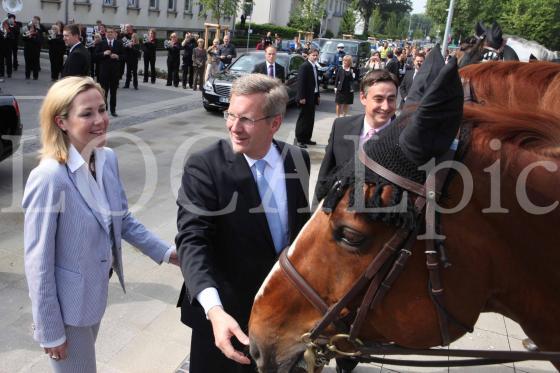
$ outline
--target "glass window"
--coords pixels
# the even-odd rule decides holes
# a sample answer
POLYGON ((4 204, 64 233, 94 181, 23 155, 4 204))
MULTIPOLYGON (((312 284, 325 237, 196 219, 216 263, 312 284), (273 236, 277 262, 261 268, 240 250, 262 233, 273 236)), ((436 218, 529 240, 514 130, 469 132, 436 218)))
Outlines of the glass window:
POLYGON ((192 12, 192 0, 185 0, 185 6, 184 10, 187 12, 192 12))
POLYGON ((168 0, 168 9, 170 10, 174 10, 176 9, 175 4, 176 6, 176 0, 168 0))
POLYGON ((106 5, 112 6, 116 4, 114 4, 115 2, 115 0, 103 0, 103 4, 106 5))
POLYGON ((158 8, 158 0, 149 0, 149 7, 152 8, 158 8))
POLYGON ((128 0, 128 2, 127 2, 129 7, 138 7, 138 0, 128 0))

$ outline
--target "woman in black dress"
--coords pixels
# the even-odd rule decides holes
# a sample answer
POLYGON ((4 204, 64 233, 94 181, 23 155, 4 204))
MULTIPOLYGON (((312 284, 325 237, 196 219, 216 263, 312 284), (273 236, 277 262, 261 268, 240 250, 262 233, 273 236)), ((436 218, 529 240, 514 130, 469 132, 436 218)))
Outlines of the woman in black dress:
POLYGON ((134 89, 137 90, 138 88, 137 69, 138 71, 138 61, 141 55, 140 45, 137 34, 133 33, 130 40, 127 44, 124 49, 126 68, 126 79, 125 83, 124 88, 129 88, 131 81, 132 81, 134 89))
POLYGON ((64 54, 66 51, 66 46, 63 37, 61 25, 58 21, 55 25, 54 23, 51 28, 48 32, 48 44, 49 56, 51 68, 51 81, 55 81, 59 79, 61 74, 64 60, 64 54))
POLYGON ((179 83, 179 73, 180 59, 181 45, 179 41, 176 33, 175 32, 170 35, 170 39, 166 46, 168 52, 167 65, 168 70, 167 79, 167 86, 171 86, 178 87, 179 83))
POLYGON ((337 117, 346 116, 348 112, 349 105, 353 104, 354 94, 354 82, 356 79, 356 74, 353 68, 351 67, 352 63, 352 58, 349 54, 343 57, 343 67, 338 69, 335 79, 335 93, 336 113, 337 117))

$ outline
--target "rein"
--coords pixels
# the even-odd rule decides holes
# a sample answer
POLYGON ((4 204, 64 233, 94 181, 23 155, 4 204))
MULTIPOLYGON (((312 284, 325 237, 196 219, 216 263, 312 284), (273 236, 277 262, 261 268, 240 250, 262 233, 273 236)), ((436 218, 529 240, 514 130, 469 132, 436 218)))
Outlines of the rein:
MULTIPOLYGON (((449 172, 449 168, 445 168, 436 173, 429 173, 423 185, 400 176, 370 159, 361 148, 358 155, 360 161, 372 171, 392 183, 417 196, 414 203, 416 224, 414 229, 400 228, 383 246, 364 271, 339 301, 329 306, 301 275, 289 260, 286 250, 282 251, 279 258, 280 266, 292 284, 323 316, 312 330, 302 336, 302 341, 306 346, 304 357, 309 372, 313 372, 315 368, 325 366, 333 357, 348 357, 363 362, 382 362, 397 365, 426 366, 459 366, 493 364, 529 360, 541 360, 560 361, 560 353, 544 352, 521 352, 509 351, 409 349, 392 344, 365 344, 357 338, 368 312, 378 306, 402 272, 410 256, 423 222, 427 232, 435 232, 436 226, 435 204, 440 196, 449 172), (378 358, 372 355, 407 355, 405 354, 474 357, 479 359, 430 361, 397 360, 378 358), (332 323, 339 333, 327 340, 322 334, 332 323), (356 311, 350 311, 348 305, 361 293, 363 296, 356 311), (346 349, 339 346, 343 342, 346 349), (342 316, 344 310, 347 314, 342 316), (347 349, 350 344, 351 350, 347 349)), ((452 316, 445 308, 444 291, 441 279, 440 264, 445 268, 449 265, 443 244, 426 238, 426 265, 429 275, 428 289, 436 310, 443 347, 450 344, 449 324, 451 323, 471 333, 472 327, 466 326, 452 316)), ((451 148, 438 162, 454 159, 456 150, 451 148)), ((341 188, 336 183, 332 188, 341 188)))

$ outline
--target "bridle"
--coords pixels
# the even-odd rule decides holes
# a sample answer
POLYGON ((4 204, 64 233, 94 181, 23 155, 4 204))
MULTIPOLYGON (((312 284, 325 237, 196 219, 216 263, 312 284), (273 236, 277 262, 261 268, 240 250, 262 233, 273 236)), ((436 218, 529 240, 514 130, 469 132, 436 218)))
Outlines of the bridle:
MULTIPOLYGON (((418 350, 408 349, 391 344, 365 344, 358 339, 358 335, 369 311, 379 305, 403 270, 411 254, 421 228, 425 227, 427 232, 434 232, 436 228, 436 218, 435 207, 449 174, 449 168, 444 168, 435 173, 428 173, 425 184, 420 184, 405 178, 384 167, 370 158, 360 149, 358 156, 362 164, 378 175, 408 192, 415 195, 414 207, 416 223, 412 229, 399 228, 371 261, 365 270, 338 302, 329 306, 297 270, 290 261, 285 250, 280 254, 279 261, 280 266, 292 284, 323 316, 313 328, 302 336, 302 342, 307 346, 304 355, 309 373, 315 368, 325 366, 332 357, 347 357, 363 362, 367 361, 386 362, 398 365, 426 365, 426 361, 393 360, 378 358, 372 355, 411 354, 474 357, 479 359, 431 361, 427 366, 458 366, 490 364, 527 360, 550 360, 560 361, 560 353, 462 350, 418 350), (342 317, 341 313, 361 294, 363 294, 358 308, 342 317), (327 340, 322 334, 332 324, 339 333, 327 340)), ((472 332, 472 328, 455 319, 445 308, 444 290, 441 278, 441 268, 449 266, 443 244, 433 239, 425 239, 426 267, 429 274, 428 290, 437 314, 441 338, 442 346, 448 346, 451 341, 448 327, 451 323, 468 332, 472 332)), ((455 159, 456 148, 452 148, 438 160, 438 163, 455 159)), ((338 188, 337 192, 343 194, 341 183, 335 183, 332 188, 338 188)))

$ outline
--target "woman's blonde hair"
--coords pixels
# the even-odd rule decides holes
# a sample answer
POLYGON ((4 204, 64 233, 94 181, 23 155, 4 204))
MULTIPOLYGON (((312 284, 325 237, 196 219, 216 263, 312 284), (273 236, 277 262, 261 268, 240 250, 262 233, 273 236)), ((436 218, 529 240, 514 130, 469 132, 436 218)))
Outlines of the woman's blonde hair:
POLYGON ((68 118, 69 112, 76 96, 81 93, 95 88, 104 97, 104 92, 100 85, 94 81, 91 77, 66 77, 53 84, 48 91, 44 99, 39 113, 41 133, 41 139, 42 147, 40 151, 40 159, 51 158, 55 159, 61 163, 66 163, 68 159, 68 154, 69 138, 62 129, 57 126, 55 119, 57 116, 64 119, 68 118))

